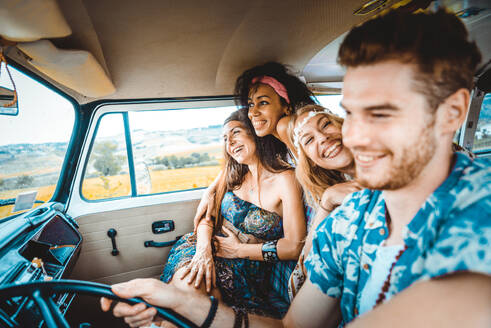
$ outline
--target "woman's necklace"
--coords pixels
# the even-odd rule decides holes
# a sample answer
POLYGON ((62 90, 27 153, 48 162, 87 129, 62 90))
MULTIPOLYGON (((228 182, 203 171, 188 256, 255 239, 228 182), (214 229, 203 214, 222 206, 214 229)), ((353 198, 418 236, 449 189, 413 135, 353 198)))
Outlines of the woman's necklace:
MULTIPOLYGON (((376 301, 376 306, 377 306, 382 303, 386 298, 386 296, 390 286, 390 282, 393 270, 396 264, 404 252, 407 248, 407 245, 404 245, 404 246, 398 253, 395 258, 395 259, 390 268, 388 276, 384 283, 376 301)), ((388 229, 390 229, 391 219, 390 214, 387 209, 387 206, 385 206, 385 216, 388 229)))
POLYGON ((254 178, 251 172, 251 177, 250 182, 248 190, 249 195, 253 200, 254 193, 257 186, 257 196, 259 207, 262 207, 261 201, 260 188, 260 180, 259 176, 260 176, 259 168, 258 167, 256 183, 255 185, 253 181, 254 178))

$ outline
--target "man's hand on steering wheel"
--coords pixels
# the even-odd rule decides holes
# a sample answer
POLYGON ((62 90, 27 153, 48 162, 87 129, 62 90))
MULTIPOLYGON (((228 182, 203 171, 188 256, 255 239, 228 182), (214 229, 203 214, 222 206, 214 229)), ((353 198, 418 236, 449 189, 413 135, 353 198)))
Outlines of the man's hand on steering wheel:
MULTIPOLYGON (((70 328, 53 296, 67 293, 76 295, 80 294, 101 297, 101 306, 106 312, 110 307, 111 303, 110 299, 118 302, 114 310, 114 314, 128 319, 127 321, 133 326, 141 325, 138 321, 147 322, 146 317, 153 317, 157 314, 162 318, 180 327, 187 328, 198 327, 195 323, 176 312, 172 308, 184 309, 181 301, 187 297, 174 287, 153 279, 138 279, 118 285, 114 288, 110 286, 98 283, 84 281, 59 279, 48 281, 36 281, 8 284, 0 286, 0 301, 21 297, 29 299, 34 302, 39 312, 39 317, 43 319, 46 327, 51 328, 70 328), (134 305, 129 307, 126 303, 134 305), (144 300, 151 302, 146 304, 144 300)), ((7 323, 9 327, 24 327, 26 322, 13 320, 3 316, 0 325, 7 323)))
MULTIPOLYGON (((135 279, 127 282, 113 285, 112 290, 115 294, 123 298, 140 297, 148 303, 157 306, 174 309, 181 305, 180 301, 186 298, 178 289, 171 285, 166 284, 156 279, 135 279)), ((118 302, 113 309, 114 316, 124 318, 124 321, 131 327, 135 327, 151 325, 155 318, 157 311, 152 307, 147 307, 141 303, 132 306, 126 303, 118 302)), ((101 307, 103 311, 108 311, 111 306, 112 300, 102 297, 101 300, 101 307)))

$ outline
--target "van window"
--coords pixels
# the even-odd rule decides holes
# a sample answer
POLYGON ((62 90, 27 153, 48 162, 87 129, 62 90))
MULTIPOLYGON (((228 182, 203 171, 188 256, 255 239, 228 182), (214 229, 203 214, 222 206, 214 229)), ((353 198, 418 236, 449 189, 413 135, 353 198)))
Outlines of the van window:
POLYGON ((82 195, 89 200, 107 199, 124 196, 138 196, 187 190, 206 187, 215 179, 221 169, 221 164, 223 160, 222 127, 224 121, 236 107, 215 107, 213 108, 192 108, 186 109, 134 111, 106 114, 101 117, 87 165, 83 182, 82 195))
MULTIPOLYGON (((52 198, 57 184, 73 127, 75 118, 73 105, 66 99, 49 88, 15 69, 9 66, 18 94, 18 100, 19 110, 16 116, 0 115, 0 219, 8 216, 26 211, 29 208, 13 212, 15 200, 19 194, 30 194, 35 200, 34 206, 38 206, 52 198)), ((2 65, 0 75, 0 86, 13 89, 13 87, 3 64, 2 65)))
POLYGON ((87 199, 92 200, 120 197, 130 195, 130 179, 128 161, 125 139, 123 113, 111 113, 102 116, 99 121, 96 137, 93 143, 82 186, 82 193, 87 199))
POLYGON ((345 117, 345 113, 344 109, 340 106, 340 103, 342 99, 342 95, 319 95, 321 96, 316 96, 320 104, 324 107, 328 109, 335 114, 343 118, 345 117))
POLYGON ((483 153, 491 151, 491 92, 485 95, 483 100, 480 112, 476 130, 474 137, 473 148, 473 152, 478 153, 483 153))

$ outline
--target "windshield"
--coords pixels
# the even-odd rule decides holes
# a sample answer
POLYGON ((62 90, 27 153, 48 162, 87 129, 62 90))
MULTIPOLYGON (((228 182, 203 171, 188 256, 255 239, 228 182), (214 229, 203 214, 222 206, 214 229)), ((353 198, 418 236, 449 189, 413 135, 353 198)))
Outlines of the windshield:
MULTIPOLYGON (((0 219, 23 212, 31 208, 32 202, 36 206, 51 199, 57 183, 74 123, 74 109, 72 104, 66 99, 52 90, 15 69, 9 66, 18 94, 19 113, 15 116, 0 115, 0 219), (18 198, 16 206, 13 205, 18 198)), ((2 65, 0 73, 0 87, 14 88, 6 72, 5 65, 2 65)))

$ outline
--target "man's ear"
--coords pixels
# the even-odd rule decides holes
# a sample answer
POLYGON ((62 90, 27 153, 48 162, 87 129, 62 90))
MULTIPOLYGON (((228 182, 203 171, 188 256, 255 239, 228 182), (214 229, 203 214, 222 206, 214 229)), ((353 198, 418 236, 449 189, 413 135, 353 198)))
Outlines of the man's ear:
POLYGON ((445 101, 441 104, 437 110, 438 121, 439 123, 441 133, 453 133, 459 129, 466 119, 470 100, 470 94, 468 89, 461 88, 445 99, 445 101))

